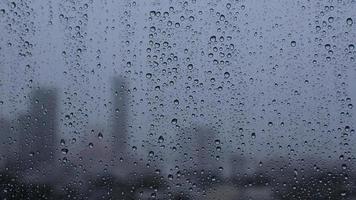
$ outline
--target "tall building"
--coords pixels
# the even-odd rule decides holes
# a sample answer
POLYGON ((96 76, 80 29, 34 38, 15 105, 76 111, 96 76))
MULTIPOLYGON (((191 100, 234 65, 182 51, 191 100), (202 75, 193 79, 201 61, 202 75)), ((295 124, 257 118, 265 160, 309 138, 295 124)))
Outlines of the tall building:
POLYGON ((8 160, 8 158, 12 158, 11 157, 9 154, 9 148, 11 148, 11 139, 10 128, 10 124, 7 120, 3 119, 0 118, 0 166, 1 168, 5 165, 8 160))
POLYGON ((218 150, 221 144, 217 137, 216 133, 211 129, 207 127, 202 126, 198 126, 194 128, 193 129, 193 135, 195 143, 195 157, 197 168, 200 170, 204 169, 205 170, 211 170, 215 171, 218 167, 217 166, 216 156, 220 154, 219 153, 218 150))
POLYGON ((20 147, 20 159, 23 168, 27 168, 34 167, 40 164, 49 164, 54 161, 55 151, 56 138, 57 126, 57 92, 52 89, 38 89, 30 94, 30 107, 29 111, 26 115, 22 115, 19 119, 20 127, 19 133, 20 147))
POLYGON ((128 104, 127 85, 122 77, 115 77, 112 81, 112 86, 111 90, 112 98, 112 110, 113 108, 112 124, 113 149, 115 156, 119 156, 124 153, 125 153, 127 144, 127 132, 128 104))
POLYGON ((180 152, 181 156, 180 156, 179 160, 183 165, 183 166, 189 170, 193 170, 198 171, 202 170, 206 171, 215 172, 218 168, 218 162, 216 158, 220 155, 219 149, 221 145, 219 139, 218 141, 217 135, 213 130, 207 127, 201 125, 197 125, 190 128, 185 129, 181 134, 182 136, 179 142, 181 146, 182 151, 180 152))

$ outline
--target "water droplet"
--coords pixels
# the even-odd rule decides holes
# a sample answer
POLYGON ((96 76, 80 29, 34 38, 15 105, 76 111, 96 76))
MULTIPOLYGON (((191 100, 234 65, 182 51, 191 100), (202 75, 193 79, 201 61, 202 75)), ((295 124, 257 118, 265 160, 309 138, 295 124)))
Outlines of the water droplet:
POLYGON ((68 153, 68 149, 64 148, 62 149, 61 150, 62 154, 66 155, 68 153))
POLYGON ((348 24, 346 25, 352 26, 353 22, 352 18, 347 18, 346 23, 348 24))
POLYGON ((151 198, 156 198, 156 193, 151 193, 151 198))
POLYGON ((347 165, 346 164, 342 164, 342 169, 345 170, 347 169, 347 165))
POLYGON ((211 36, 210 39, 211 42, 216 42, 216 36, 211 36))
POLYGON ((16 7, 16 3, 15 2, 11 2, 10 4, 11 8, 15 8, 16 7))
POLYGON ((296 41, 292 41, 291 44, 292 47, 295 47, 296 45, 296 41))
POLYGON ((163 136, 159 136, 158 141, 158 143, 163 143, 164 141, 164 140, 163 136))
POLYGON ((329 17, 328 20, 329 23, 331 23, 335 20, 334 19, 333 17, 329 17))
POLYGON ((175 118, 171 120, 171 123, 175 125, 175 123, 176 125, 178 120, 175 118))
POLYGON ((350 131, 350 126, 345 126, 345 131, 348 132, 350 131))
POLYGON ((179 104, 179 100, 177 99, 175 99, 174 102, 175 105, 178 105, 179 104))
POLYGON ((255 133, 251 133, 251 138, 254 139, 256 138, 256 134, 255 133))

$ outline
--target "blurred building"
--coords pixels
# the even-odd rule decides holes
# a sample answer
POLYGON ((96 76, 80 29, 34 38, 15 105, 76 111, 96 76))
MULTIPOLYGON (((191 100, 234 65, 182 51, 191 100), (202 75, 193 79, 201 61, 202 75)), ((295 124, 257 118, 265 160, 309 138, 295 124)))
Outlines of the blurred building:
POLYGON ((227 177, 232 178, 230 179, 235 179, 243 176, 249 170, 247 170, 249 165, 248 164, 246 158, 245 158, 240 154, 236 153, 231 155, 230 154, 228 161, 227 161, 225 166, 225 170, 224 170, 226 174, 223 174, 227 177))
POLYGON ((19 117, 19 136, 20 148, 19 157, 20 155, 21 168, 28 169, 40 165, 47 165, 53 162, 55 157, 55 150, 57 127, 57 110, 58 98, 56 90, 50 89, 42 89, 42 88, 32 92, 30 96, 30 107, 27 113, 19 117))
POLYGON ((183 136, 178 140, 180 140, 181 152, 180 150, 179 162, 189 171, 197 171, 216 172, 218 168, 219 162, 216 158, 220 156, 221 145, 216 133, 211 129, 207 127, 201 125, 197 125, 183 130, 181 134, 183 136))
POLYGON ((217 164, 216 158, 219 154, 219 148, 221 148, 220 140, 217 138, 217 134, 211 129, 207 127, 202 126, 198 126, 193 128, 193 138, 195 142, 194 157, 196 161, 196 163, 197 169, 202 170, 211 170, 216 171, 218 167, 218 162, 217 164))
POLYGON ((127 144, 127 132, 128 104, 127 85, 122 77, 116 77, 112 79, 112 86, 111 90, 112 96, 112 110, 113 108, 112 125, 113 148, 114 156, 121 156, 125 153, 127 144))
POLYGON ((6 163, 11 156, 8 155, 12 152, 10 152, 10 149, 12 146, 11 142, 12 144, 13 139, 10 132, 10 123, 5 119, 0 119, 0 167, 2 168, 6 163))

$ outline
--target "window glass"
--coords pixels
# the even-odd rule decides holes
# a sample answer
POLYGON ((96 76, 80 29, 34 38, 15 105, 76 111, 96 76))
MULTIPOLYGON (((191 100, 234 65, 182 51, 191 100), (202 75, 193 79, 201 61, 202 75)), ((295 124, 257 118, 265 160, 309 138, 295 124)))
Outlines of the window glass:
POLYGON ((0 199, 155 199, 286 200, 349 200, 356 199, 355 162, 355 137, 356 61, 356 0, 268 0, 152 0, 144 1, 122 0, 69 0, 53 1, 1 0, 0 8, 0 199))

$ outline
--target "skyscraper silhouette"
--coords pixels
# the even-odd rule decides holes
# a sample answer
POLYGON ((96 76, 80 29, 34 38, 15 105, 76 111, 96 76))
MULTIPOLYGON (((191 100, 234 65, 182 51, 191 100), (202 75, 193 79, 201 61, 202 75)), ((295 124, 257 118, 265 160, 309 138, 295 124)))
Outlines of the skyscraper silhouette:
POLYGON ((33 92, 30 96, 30 107, 29 111, 27 115, 23 115, 19 118, 20 126, 19 134, 20 144, 20 159, 22 163, 22 168, 27 168, 34 167, 40 164, 50 164, 54 160, 57 125, 57 116, 57 92, 52 89, 42 89, 42 88, 33 92))
POLYGON ((8 150, 11 148, 11 144, 10 137, 11 139, 10 128, 10 124, 7 120, 0 118, 0 167, 1 167, 6 164, 6 163, 11 156, 9 155, 10 151, 8 150))
POLYGON ((215 132, 211 129, 207 127, 202 126, 198 126, 193 128, 193 136, 195 143, 195 156, 194 156, 196 161, 197 169, 202 170, 202 169, 207 170, 216 170, 217 168, 215 156, 217 155, 217 152, 216 147, 220 146, 219 141, 216 137, 217 137, 215 132))
POLYGON ((208 127, 201 125, 196 125, 194 126, 183 130, 182 137, 180 142, 182 146, 182 150, 180 158, 180 162, 183 162, 185 167, 190 170, 196 170, 201 171, 199 170, 210 171, 216 171, 218 162, 215 158, 219 154, 218 150, 220 146, 220 142, 217 138, 217 134, 213 130, 208 127))
POLYGON ((122 77, 116 77, 112 79, 112 103, 113 113, 112 126, 113 146, 113 150, 115 155, 123 154, 126 150, 127 140, 127 124, 128 106, 127 87, 126 83, 122 77))

